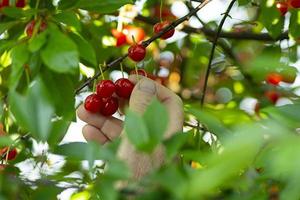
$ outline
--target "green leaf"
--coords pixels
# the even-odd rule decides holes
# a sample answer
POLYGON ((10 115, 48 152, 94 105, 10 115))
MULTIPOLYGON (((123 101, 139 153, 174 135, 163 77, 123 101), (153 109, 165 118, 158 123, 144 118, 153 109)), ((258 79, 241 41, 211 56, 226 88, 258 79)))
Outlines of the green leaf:
POLYGON ((74 8, 79 1, 80 0, 60 0, 58 4, 58 8, 63 10, 67 9, 74 8))
POLYGON ((8 6, 10 7, 6 7, 2 9, 3 14, 9 17, 19 19, 24 17, 28 17, 28 18, 32 16, 36 13, 35 10, 29 9, 24 10, 16 7, 8 6))
POLYGON ((154 99, 152 103, 148 106, 143 116, 143 118, 147 127, 149 135, 149 138, 151 138, 151 143, 155 146, 161 141, 168 126, 168 114, 166 108, 156 99, 154 99))
POLYGON ((150 146, 149 147, 149 143, 151 139, 150 137, 149 139, 149 133, 146 124, 141 116, 129 110, 127 111, 125 122, 125 131, 127 135, 129 140, 138 150, 145 151, 150 151, 154 148, 150 146))
POLYGON ((77 7, 78 7, 85 10, 98 12, 103 14, 104 13, 110 13, 115 12, 123 5, 132 3, 132 0, 79 0, 78 4, 77 2, 77 7))
POLYGON ((188 108, 188 112, 189 112, 195 116, 200 122, 202 124, 206 126, 209 130, 210 131, 218 136, 224 136, 225 134, 229 134, 230 132, 223 124, 219 119, 210 113, 204 110, 200 110, 193 108, 188 108))
POLYGON ((241 6, 249 4, 251 1, 249 0, 238 0, 239 5, 241 6))
POLYGON ((12 143, 13 145, 13 140, 8 136, 1 136, 0 139, 0 149, 1 147, 10 146, 12 143))
POLYGON ((80 19, 79 19, 74 11, 64 11, 62 12, 57 14, 53 16, 55 20, 62 23, 67 25, 68 26, 74 27, 77 31, 81 31, 81 28, 80 19))
POLYGON ((289 34, 292 38, 297 39, 300 37, 300 30, 299 32, 300 26, 300 11, 295 9, 290 11, 291 15, 289 26, 289 34))
POLYGON ((165 141, 164 142, 165 148, 166 146, 166 151, 167 159, 171 159, 175 157, 178 152, 178 151, 186 142, 188 138, 189 134, 190 133, 177 133, 172 137, 168 139, 165 141))
POLYGON ((15 25, 19 23, 16 21, 11 21, 9 22, 4 22, 0 23, 0 35, 6 31, 7 30, 11 28, 15 25))
POLYGON ((28 47, 31 52, 35 52, 41 49, 45 44, 47 40, 48 32, 49 31, 45 31, 41 33, 36 35, 30 42, 28 47))
POLYGON ((78 69, 79 61, 79 57, 76 44, 69 38, 66 35, 61 32, 56 28, 52 27, 51 29, 51 26, 49 32, 50 38, 49 36, 48 42, 45 48, 42 50, 41 55, 43 61, 46 66, 50 69, 56 72, 61 73, 75 73, 78 69))
POLYGON ((275 5, 275 1, 273 1, 272 6, 268 5, 270 4, 270 1, 266 0, 263 0, 261 4, 260 20, 265 27, 268 31, 271 36, 275 39, 282 33, 284 26, 284 18, 277 9, 275 5))
POLYGON ((77 34, 71 33, 70 36, 77 45, 80 55, 80 56, 82 59, 90 64, 92 64, 95 68, 97 65, 97 59, 95 51, 92 45, 81 36, 77 34))
POLYGON ((50 133, 51 129, 51 121, 54 115, 54 110, 48 96, 47 91, 45 86, 39 77, 37 77, 28 88, 27 92, 24 96, 20 94, 13 90, 10 91, 9 96, 9 103, 11 107, 11 110, 18 123, 24 128, 30 132, 34 137, 41 140, 46 141, 50 133))
POLYGON ((12 49, 11 57, 12 59, 12 72, 10 76, 10 84, 11 88, 15 87, 20 79, 24 70, 24 66, 28 60, 30 55, 30 53, 26 44, 27 43, 22 43, 24 44, 21 44, 12 49))

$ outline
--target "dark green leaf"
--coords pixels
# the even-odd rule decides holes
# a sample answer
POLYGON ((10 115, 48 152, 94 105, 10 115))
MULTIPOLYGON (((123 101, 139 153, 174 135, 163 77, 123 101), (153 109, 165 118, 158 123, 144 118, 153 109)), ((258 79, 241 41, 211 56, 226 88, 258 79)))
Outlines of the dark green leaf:
POLYGON ((79 19, 74 11, 64 11, 62 12, 57 14, 53 16, 56 21, 57 19, 57 21, 62 23, 68 26, 74 27, 77 31, 81 31, 81 28, 80 19, 79 19))
POLYGON ((94 11, 102 13, 111 13, 116 11, 122 6, 126 4, 132 3, 132 1, 130 0, 79 0, 77 7, 78 7, 85 10, 94 11))
POLYGON ((79 57, 77 47, 75 43, 64 34, 61 32, 56 28, 52 27, 49 31, 50 36, 47 43, 46 47, 42 50, 41 55, 42 59, 46 66, 47 66, 52 70, 59 73, 75 73, 78 69, 79 61, 79 57))

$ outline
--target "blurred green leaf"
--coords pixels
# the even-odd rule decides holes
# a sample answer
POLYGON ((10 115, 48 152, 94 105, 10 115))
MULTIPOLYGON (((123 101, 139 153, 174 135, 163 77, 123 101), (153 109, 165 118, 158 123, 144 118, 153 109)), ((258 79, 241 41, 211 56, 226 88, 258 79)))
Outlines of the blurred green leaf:
POLYGON ((30 42, 28 47, 31 52, 35 52, 39 50, 44 46, 47 41, 48 31, 44 31, 44 32, 38 34, 34 37, 32 39, 30 42))
POLYGON ((79 0, 76 6, 82 9, 92 11, 98 12, 103 14, 105 13, 109 13, 116 12, 117 10, 117 9, 126 4, 128 4, 132 3, 132 0, 79 0))
POLYGON ((177 154, 179 150, 187 141, 189 135, 188 134, 190 133, 175 133, 174 136, 164 141, 164 144, 166 148, 166 156, 168 160, 172 159, 177 154))
POLYGON ((300 11, 296 9, 291 9, 293 10, 290 10, 291 15, 290 20, 289 27, 288 31, 289 29, 289 34, 292 38, 297 39, 300 37, 300 31, 299 33, 300 25, 300 11))
POLYGON ((81 31, 81 27, 80 20, 74 11, 64 11, 62 12, 57 14, 53 16, 55 20, 68 26, 74 27, 76 30, 80 32, 81 31))

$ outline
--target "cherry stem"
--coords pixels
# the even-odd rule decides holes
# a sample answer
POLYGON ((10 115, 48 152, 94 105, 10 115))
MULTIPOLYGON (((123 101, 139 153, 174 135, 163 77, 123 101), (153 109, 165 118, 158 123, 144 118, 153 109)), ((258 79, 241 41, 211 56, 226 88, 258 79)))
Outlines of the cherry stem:
POLYGON ((138 44, 137 43, 135 39, 134 35, 132 35, 132 39, 134 44, 138 44))
MULTIPOLYGON (((104 80, 105 79, 104 74, 102 69, 102 65, 100 64, 99 63, 99 67, 101 74, 102 80, 104 80)), ((105 62, 104 65, 105 66, 106 66, 105 62)))
POLYGON ((135 68, 137 81, 139 81, 139 76, 138 71, 137 64, 135 64, 135 68))
POLYGON ((120 67, 122 74, 122 78, 124 78, 124 74, 123 65, 124 64, 120 63, 120 67))
POLYGON ((7 163, 8 162, 8 158, 10 149, 10 146, 9 146, 6 152, 8 153, 6 153, 5 162, 7 163))

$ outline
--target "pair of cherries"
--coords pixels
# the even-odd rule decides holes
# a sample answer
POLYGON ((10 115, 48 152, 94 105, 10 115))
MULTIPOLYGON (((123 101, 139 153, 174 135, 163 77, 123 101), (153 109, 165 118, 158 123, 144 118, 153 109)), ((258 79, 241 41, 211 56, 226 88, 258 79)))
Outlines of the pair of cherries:
MULTIPOLYGON (((36 25, 36 21, 34 20, 32 20, 32 21, 28 23, 25 29, 25 31, 28 37, 32 37, 34 30, 34 29, 36 25)), ((40 23, 40 24, 37 31, 38 33, 40 32, 44 32, 42 31, 46 30, 47 26, 46 22, 43 19, 40 23)))
POLYGON ((300 8, 300 0, 290 0, 286 1, 281 1, 276 3, 276 8, 278 9, 282 16, 284 16, 288 11, 289 7, 294 8, 300 8))
MULTIPOLYGON (((15 6, 21 8, 25 7, 26 3, 26 1, 24 0, 18 0, 15 2, 15 6)), ((1 0, 3 1, 0 0, 0 9, 2 7, 6 7, 10 6, 10 4, 9 0, 1 0)))
POLYGON ((118 79, 114 84, 111 80, 103 80, 98 83, 96 87, 96 93, 90 95, 86 98, 84 106, 87 111, 94 113, 99 113, 103 115, 104 116, 110 116, 114 114, 118 109, 119 105, 118 98, 113 94, 115 94, 119 97, 125 99, 129 99, 131 94, 134 87, 134 85, 130 80, 125 78, 120 78, 122 79, 118 79))
MULTIPOLYGON (((133 61, 138 62, 142 61, 145 58, 146 54, 146 48, 144 45, 140 44, 133 44, 128 50, 128 55, 133 61)), ((153 29, 154 31, 154 33, 158 34, 165 28, 170 25, 170 22, 168 21, 162 21, 164 22, 160 22, 154 25, 153 29)), ((172 28, 161 36, 159 37, 162 39, 167 39, 173 36, 176 29, 172 28)))

